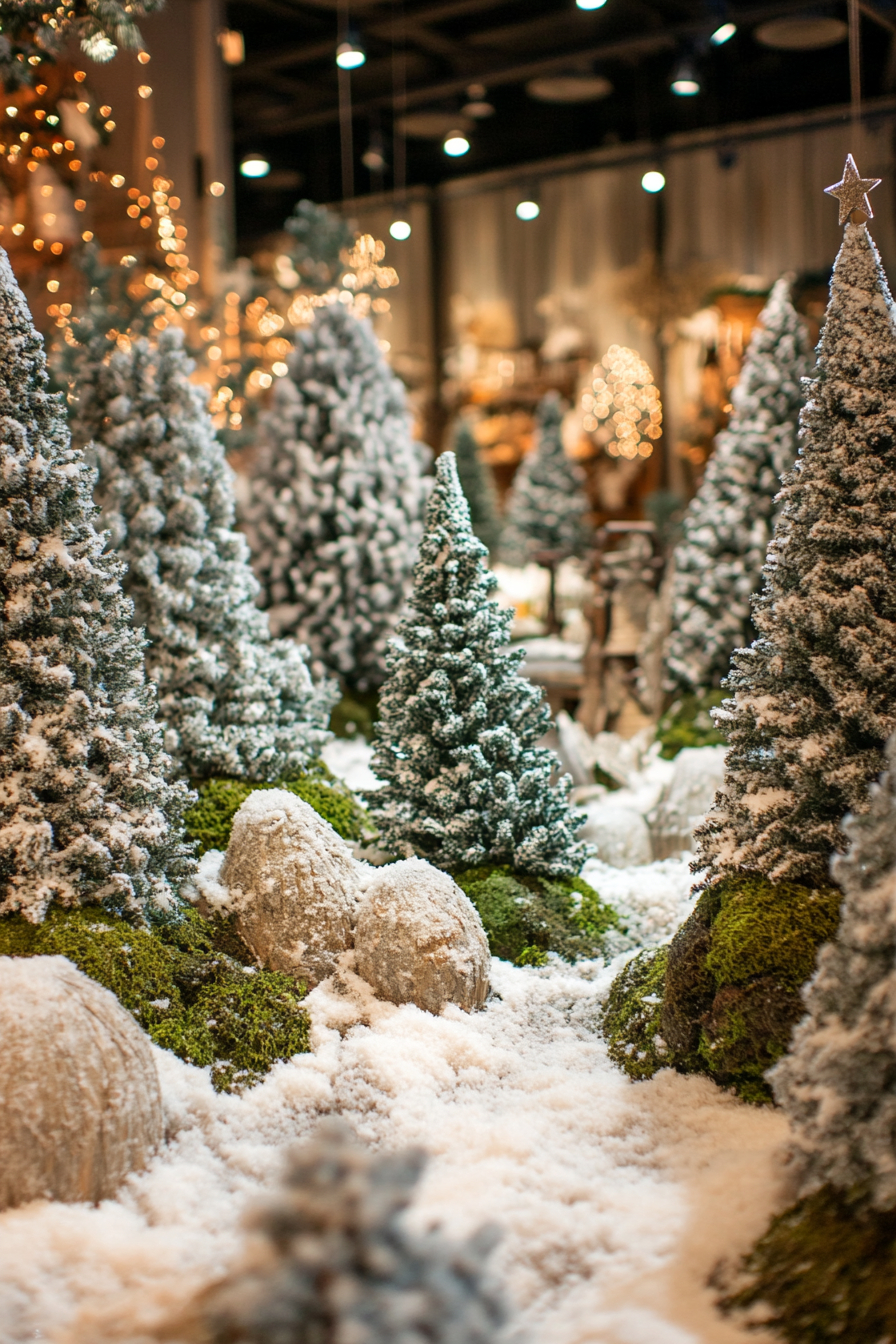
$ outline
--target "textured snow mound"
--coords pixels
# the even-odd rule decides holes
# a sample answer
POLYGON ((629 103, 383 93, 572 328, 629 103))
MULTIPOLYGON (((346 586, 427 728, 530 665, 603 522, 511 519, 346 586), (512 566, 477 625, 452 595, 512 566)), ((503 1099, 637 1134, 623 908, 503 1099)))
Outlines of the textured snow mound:
POLYGON ((490 957, 487 940, 479 915, 466 895, 447 874, 416 858, 391 865, 367 882, 355 929, 356 969, 380 997, 397 1004, 410 1003, 437 1015, 450 1002, 466 1010, 482 1006, 488 990, 490 957))
POLYGON ((65 957, 0 958, 0 1209, 47 1197, 67 1202, 96 1201, 113 1196, 129 1172, 143 1168, 162 1137, 161 1093, 151 1043, 111 993, 77 970, 65 957))
POLYGON ((621 806, 611 801, 598 800, 586 806, 586 820, 579 834, 579 838, 596 846, 597 857, 605 863, 618 868, 625 868, 650 863, 652 859, 652 849, 649 829, 642 815, 632 807, 621 806))
POLYGON ((716 794, 724 787, 724 764, 728 747, 720 745, 682 749, 675 759, 673 775, 652 818, 655 856, 659 858, 693 848, 693 832, 713 806, 716 794))
POLYGON ((266 968, 291 974, 313 986, 333 972, 338 955, 351 947, 358 878, 351 850, 333 828, 308 804, 285 790, 255 790, 244 802, 235 817, 227 853, 219 875, 219 884, 227 888, 229 905, 235 910, 239 933, 266 968))

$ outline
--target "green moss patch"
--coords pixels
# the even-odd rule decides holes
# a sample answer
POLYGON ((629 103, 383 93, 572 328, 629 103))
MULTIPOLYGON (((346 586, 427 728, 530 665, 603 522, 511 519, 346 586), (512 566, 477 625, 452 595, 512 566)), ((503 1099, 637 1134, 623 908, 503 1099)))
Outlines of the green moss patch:
POLYGON ((793 1344, 883 1344, 896 1338, 896 1211, 880 1212, 869 1210, 851 1196, 826 1187, 778 1216, 743 1265, 749 1285, 720 1303, 723 1310, 741 1312, 793 1344))
POLYGON ((235 814, 251 792, 260 789, 281 788, 303 799, 345 839, 351 842, 374 842, 376 830, 366 810, 347 787, 333 775, 321 761, 315 761, 306 772, 271 783, 257 783, 229 778, 215 778, 197 783, 198 801, 185 814, 186 835, 198 842, 200 855, 211 849, 226 851, 235 814))
POLYGON ((306 989, 283 974, 258 970, 228 920, 204 920, 191 909, 150 929, 136 928, 100 905, 67 910, 52 907, 41 925, 32 925, 18 914, 0 918, 0 956, 63 955, 83 972, 113 992, 157 1044, 198 1067, 210 1066, 216 1090, 240 1091, 254 1084, 278 1061, 309 1050, 307 1015, 301 1004, 306 989))
POLYGON ((725 744, 725 738, 716 728, 710 715, 710 709, 720 706, 727 693, 721 690, 714 690, 700 695, 686 695, 675 700, 657 726, 657 740, 662 743, 661 757, 672 760, 683 748, 725 744))
POLYGON ((336 737, 346 739, 362 737, 368 741, 372 740, 374 725, 378 717, 378 704, 379 696, 377 691, 361 691, 354 689, 345 691, 332 710, 329 725, 330 729, 336 737))
POLYGON ((602 1027, 607 1040, 609 1057, 635 1079, 649 1078, 660 1068, 670 1063, 670 1050, 661 1035, 660 1017, 668 948, 641 951, 629 961, 613 982, 602 1016, 602 1027))
POLYGON ((604 937, 609 931, 620 927, 616 912, 602 901, 598 893, 580 878, 547 879, 517 872, 507 866, 481 866, 453 873, 454 878, 470 899, 480 914, 493 955, 520 965, 543 964, 547 952, 554 951, 567 960, 600 955, 604 937))
POLYGON ((625 977, 634 974, 627 966, 611 987, 610 1001, 618 1004, 613 1021, 613 1040, 640 1043, 629 1055, 617 1050, 613 1057, 633 1077, 642 1078, 669 1062, 682 1072, 706 1072, 722 1085, 733 1086, 745 1100, 762 1104, 772 1098, 764 1074, 787 1049, 793 1027, 805 1011, 799 989, 813 975, 818 948, 834 936, 839 922, 842 893, 835 887, 813 889, 796 883, 773 883, 757 875, 747 874, 718 883, 705 891, 668 949, 660 995, 657 1032, 670 1054, 656 1057, 645 1046, 647 1028, 625 977))

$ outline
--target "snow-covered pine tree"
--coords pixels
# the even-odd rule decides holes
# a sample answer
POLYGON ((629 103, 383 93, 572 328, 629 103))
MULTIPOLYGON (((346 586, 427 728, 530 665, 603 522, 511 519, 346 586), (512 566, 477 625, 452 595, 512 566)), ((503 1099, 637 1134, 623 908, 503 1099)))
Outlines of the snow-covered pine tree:
POLYGON ((301 648, 290 640, 271 640, 267 618, 254 603, 260 588, 251 570, 245 538, 233 528, 235 505, 232 474, 208 415, 202 390, 188 380, 192 365, 183 348, 183 332, 169 327, 154 344, 141 337, 122 347, 107 341, 100 315, 87 315, 76 329, 83 341, 71 380, 77 400, 72 423, 76 441, 89 444, 99 468, 96 498, 112 544, 129 566, 123 583, 148 638, 146 670, 157 686, 166 747, 178 772, 198 780, 220 775, 268 782, 305 767, 327 738, 326 724, 335 695, 333 687, 313 684, 301 648))
POLYGON ((775 522, 776 500, 783 474, 791 469, 796 458, 798 417, 805 393, 801 380, 809 375, 812 363, 804 324, 790 301, 788 280, 782 278, 775 284, 751 338, 738 384, 732 394, 734 411, 728 428, 719 435, 702 483, 685 516, 683 536, 674 555, 672 630, 664 658, 667 687, 688 693, 705 693, 716 687, 727 674, 732 650, 752 643, 751 597, 761 586, 762 569, 775 522))
POLYGON ((525 872, 547 876, 577 874, 589 847, 574 838, 578 822, 567 801, 569 777, 551 783, 558 760, 552 751, 537 744, 547 728, 550 714, 539 689, 518 674, 523 652, 507 650, 512 613, 501 609, 491 596, 498 582, 485 565, 486 549, 472 533, 469 513, 458 479, 453 453, 439 456, 407 614, 401 621, 387 658, 389 677, 382 691, 373 769, 386 784, 372 796, 372 811, 385 847, 407 857, 417 855, 449 870, 484 864, 508 864, 525 872))
POLYGON ((274 633, 291 635, 310 647, 313 657, 351 686, 365 691, 382 683, 386 645, 404 604, 421 531, 425 492, 420 453, 411 436, 404 388, 386 364, 370 324, 335 304, 318 310, 312 325, 298 334, 288 377, 277 380, 272 407, 262 420, 259 451, 252 468, 250 496, 241 517, 274 633))
POLYGON ((585 493, 583 470, 566 455, 562 438, 562 425, 565 409, 562 399, 555 393, 548 393, 538 405, 535 447, 519 468, 508 496, 502 538, 502 552, 508 563, 524 564, 536 558, 539 552, 559 552, 565 555, 578 555, 588 544, 590 529, 588 524, 589 502, 585 493))
POLYGON ((194 864, 182 839, 181 816, 190 796, 184 784, 165 784, 167 762, 154 716, 155 694, 143 675, 143 638, 132 627, 132 605, 121 589, 122 562, 104 551, 105 540, 94 528, 93 473, 71 445, 61 398, 49 393, 44 350, 4 252, 0 251, 0 584, 4 617, 0 639, 0 779, 0 914, 17 910, 38 923, 51 902, 69 906, 101 901, 133 913, 171 905, 177 887, 191 875, 194 864))
POLYGON ((452 438, 452 450, 455 456, 459 481, 470 511, 471 525, 474 533, 486 547, 492 557, 496 557, 501 533, 501 523, 496 488, 490 468, 481 459, 472 421, 469 416, 463 415, 458 418, 452 438))
POLYGON ((863 224, 848 223, 833 273, 827 317, 819 349, 818 373, 801 416, 800 455, 782 490, 780 512, 753 617, 759 636, 751 648, 736 653, 728 683, 734 695, 715 714, 729 741, 724 792, 698 833, 699 849, 694 869, 704 869, 709 881, 748 870, 772 879, 825 885, 831 852, 843 851, 842 816, 866 809, 868 784, 882 771, 884 746, 896 726, 896 340, 896 314, 876 247, 863 224))
POLYGON ((775 1097, 793 1121, 793 1145, 801 1171, 803 1196, 828 1183, 845 1190, 862 1189, 877 1208, 896 1208, 896 737, 887 748, 888 767, 879 784, 871 785, 869 810, 862 816, 846 818, 843 828, 852 845, 833 865, 833 875, 845 892, 841 924, 834 940, 820 950, 817 973, 804 993, 808 1014, 796 1029, 790 1051, 770 1074, 775 1097))

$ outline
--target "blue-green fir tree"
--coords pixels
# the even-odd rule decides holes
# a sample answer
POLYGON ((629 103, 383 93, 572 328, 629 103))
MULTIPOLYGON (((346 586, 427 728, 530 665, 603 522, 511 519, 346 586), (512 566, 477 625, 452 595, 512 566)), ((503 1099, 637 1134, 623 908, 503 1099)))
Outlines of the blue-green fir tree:
POLYGON ((104 550, 105 538, 96 531, 92 471, 71 444, 61 397, 49 393, 44 348, 5 254, 0 251, 0 591, 4 616, 0 637, 0 913, 17 911, 37 923, 53 901, 65 907, 101 901, 134 914, 171 906, 180 884, 192 875, 193 861, 182 839, 181 816, 191 796, 184 785, 164 782, 168 766, 155 716, 155 692, 144 676, 142 635, 133 628, 133 606, 122 590, 123 562, 104 550))
POLYGON ((590 505, 584 487, 584 474, 581 468, 568 457, 563 446, 562 429, 565 404, 555 392, 543 397, 538 407, 534 450, 519 467, 507 500, 502 541, 502 555, 509 563, 522 565, 536 559, 540 552, 553 552, 568 556, 578 555, 587 547, 591 534, 588 517, 590 505))
POLYGON ((453 453, 439 456, 408 611, 399 625, 387 659, 388 677, 382 692, 373 769, 386 785, 373 796, 373 812, 385 847, 405 856, 417 855, 449 870, 481 864, 506 864, 536 875, 555 876, 578 872, 588 847, 575 839, 577 819, 568 802, 569 778, 551 781, 558 764, 555 753, 538 744, 550 721, 540 690, 518 673, 523 652, 507 650, 512 615, 491 598, 498 582, 485 565, 486 549, 471 531, 469 512, 458 479, 453 453))
POLYGON ((146 668, 157 687, 166 747, 177 771, 196 780, 220 775, 268 782, 305 767, 324 742, 335 688, 313 683, 301 647, 290 640, 271 640, 267 617, 255 606, 260 587, 251 570, 246 539, 234 529, 234 479, 206 409, 202 390, 189 380, 192 365, 183 348, 183 333, 169 328, 153 342, 141 337, 118 343, 108 341, 101 313, 88 312, 75 329, 81 341, 73 360, 74 430, 77 441, 90 444, 99 469, 96 497, 111 544, 128 564, 124 585, 148 637, 146 668))

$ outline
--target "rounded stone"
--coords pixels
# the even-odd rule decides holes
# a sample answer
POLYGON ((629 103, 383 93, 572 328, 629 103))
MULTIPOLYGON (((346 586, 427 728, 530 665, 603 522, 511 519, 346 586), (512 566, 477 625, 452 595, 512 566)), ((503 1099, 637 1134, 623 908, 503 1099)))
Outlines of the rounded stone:
POLYGON ((43 1197, 68 1202, 96 1202, 113 1196, 129 1173, 143 1168, 163 1136, 161 1092, 150 1041, 112 993, 81 973, 65 957, 0 958, 0 1210, 43 1197))
POLYGON ((487 995, 490 958, 488 941, 476 909, 450 876, 421 859, 409 859, 386 866, 370 878, 360 904, 355 930, 356 972, 372 986, 377 996, 397 1004, 412 1003, 436 1015, 450 1002, 468 1011, 482 1006, 487 995))
POLYGON ((237 812, 219 880, 227 889, 230 908, 235 911, 237 931, 265 968, 287 973, 313 987, 332 973, 339 955, 352 946, 352 931, 359 875, 349 847, 336 831, 303 800, 283 789, 253 791, 237 812))

